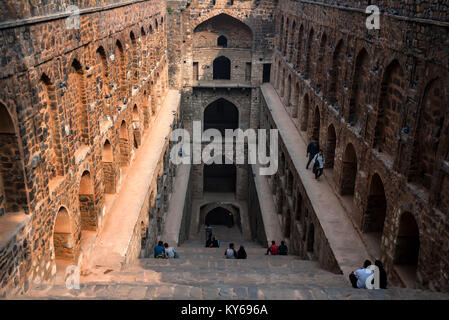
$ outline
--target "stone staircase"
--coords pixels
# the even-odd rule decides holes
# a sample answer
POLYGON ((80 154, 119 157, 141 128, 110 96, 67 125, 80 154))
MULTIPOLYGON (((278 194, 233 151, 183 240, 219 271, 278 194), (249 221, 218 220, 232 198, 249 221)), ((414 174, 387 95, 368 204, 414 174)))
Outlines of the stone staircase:
POLYGON ((269 299, 295 300, 312 299, 442 299, 449 299, 447 295, 428 291, 393 288, 385 290, 367 290, 353 289, 342 275, 334 274, 319 268, 316 262, 301 260, 294 256, 266 256, 264 248, 252 242, 237 242, 235 246, 244 245, 248 255, 247 260, 230 260, 224 258, 224 251, 229 242, 223 243, 221 248, 204 248, 201 240, 191 240, 177 248, 180 258, 171 260, 153 259, 142 259, 128 270, 120 272, 109 269, 98 268, 82 276, 80 290, 69 290, 62 284, 57 284, 51 287, 37 287, 25 296, 15 297, 21 299, 202 299, 211 300, 234 299, 242 300, 269 299))

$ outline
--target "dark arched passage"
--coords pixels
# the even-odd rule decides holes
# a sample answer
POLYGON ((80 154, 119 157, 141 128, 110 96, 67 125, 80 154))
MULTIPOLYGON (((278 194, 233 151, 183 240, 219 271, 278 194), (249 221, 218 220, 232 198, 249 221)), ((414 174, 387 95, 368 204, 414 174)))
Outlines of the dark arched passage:
POLYGON ((231 228, 234 224, 234 217, 232 213, 228 210, 222 207, 217 207, 208 212, 205 218, 205 224, 212 225, 225 225, 231 228))
POLYGON ((227 100, 223 99, 218 99, 206 107, 204 111, 204 130, 212 128, 219 130, 223 134, 225 133, 225 129, 237 129, 239 121, 239 115, 237 107, 233 104, 227 100))
POLYGON ((231 64, 230 60, 226 57, 222 56, 220 56, 213 61, 213 79, 216 80, 221 80, 219 79, 226 80, 230 80, 231 68, 231 64))

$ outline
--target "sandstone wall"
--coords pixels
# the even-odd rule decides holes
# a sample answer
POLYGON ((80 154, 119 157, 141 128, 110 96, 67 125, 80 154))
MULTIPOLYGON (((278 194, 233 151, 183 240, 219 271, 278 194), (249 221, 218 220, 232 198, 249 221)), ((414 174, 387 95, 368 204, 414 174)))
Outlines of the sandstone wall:
POLYGON ((407 224, 418 226, 419 250, 416 277, 419 286, 446 291, 449 285, 447 246, 449 237, 448 228, 449 223, 447 202, 449 110, 448 101, 449 66, 447 45, 448 29, 445 23, 447 10, 440 11, 427 2, 408 4, 388 1, 389 13, 393 8, 399 13, 381 15, 380 30, 367 30, 365 24, 366 14, 360 10, 352 10, 353 3, 349 1, 346 6, 326 5, 311 1, 296 2, 282 0, 276 11, 276 47, 273 64, 272 81, 298 129, 307 141, 318 140, 325 153, 329 170, 334 179, 335 192, 343 197, 350 197, 349 213, 360 232, 378 237, 378 246, 383 261, 392 279, 399 280, 396 256, 404 239, 401 229, 407 224), (414 218, 407 223, 402 220, 410 212, 414 218), (419 18, 434 17, 433 20, 416 20, 419 18))
MULTIPOLYGON (((67 29, 65 16, 57 17, 51 14, 61 11, 61 1, 27 3, 11 1, 2 6, 0 29, 0 49, 2 56, 0 71, 0 107, 2 114, 7 114, 13 128, 9 137, 15 148, 2 144, 1 153, 14 155, 12 167, 5 161, 2 167, 10 167, 9 172, 2 171, 2 205, 4 222, 9 221, 18 204, 32 217, 20 230, 12 227, 2 233, 2 239, 10 239, 10 233, 17 235, 8 242, 1 242, 0 294, 26 291, 31 285, 54 279, 57 259, 63 258, 74 264, 79 264, 84 236, 89 232, 100 232, 107 215, 106 196, 115 197, 126 174, 126 166, 132 165, 135 149, 139 147, 145 130, 150 134, 152 124, 168 87, 168 72, 166 54, 166 9, 164 1, 113 1, 96 1, 94 10, 80 10, 80 29, 67 29), (81 179, 85 172, 89 174, 92 191, 87 195, 80 190, 81 179), (53 230, 55 223, 61 222, 59 213, 66 212, 64 231, 53 230), (18 181, 5 186, 12 173, 18 181), (16 20, 40 16, 36 19, 16 20), (2 23, 9 19, 15 23, 2 23)), ((80 2, 81 8, 92 8, 94 3, 80 2)), ((2 121, 1 137, 6 139, 3 129, 11 127, 2 121)))

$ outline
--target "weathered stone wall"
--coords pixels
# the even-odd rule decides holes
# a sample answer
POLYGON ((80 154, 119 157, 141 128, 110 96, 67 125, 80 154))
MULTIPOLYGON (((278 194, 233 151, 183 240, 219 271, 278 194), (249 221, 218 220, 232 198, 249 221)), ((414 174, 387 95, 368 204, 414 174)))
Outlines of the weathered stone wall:
POLYGON ((248 166, 249 173, 248 176, 248 216, 250 225, 251 235, 252 239, 258 242, 263 246, 267 246, 268 248, 268 243, 264 225, 261 211, 259 203, 259 199, 256 188, 255 183, 253 176, 253 171, 251 166, 248 166))
POLYGON ((382 260, 393 282, 402 278, 395 263, 396 249, 401 250, 401 230, 404 226, 400 219, 408 212, 414 216, 412 223, 418 226, 419 250, 416 277, 419 286, 440 290, 449 288, 449 261, 447 251, 449 218, 447 205, 449 129, 448 100, 449 66, 447 45, 449 28, 441 21, 447 21, 447 10, 429 10, 430 3, 422 2, 410 4, 388 2, 398 13, 381 15, 380 30, 367 30, 365 26, 366 14, 361 10, 349 9, 354 4, 349 0, 346 6, 330 6, 311 1, 297 2, 282 0, 276 11, 276 47, 271 79, 300 133, 307 141, 317 140, 325 153, 327 165, 334 180, 335 193, 350 198, 349 214, 361 233, 369 233, 376 237, 382 260), (434 20, 415 20, 434 16, 434 20), (406 14, 410 19, 397 16, 406 14), (412 18, 414 10, 420 11, 412 18))
MULTIPOLYGON (((23 173, 23 184, 15 181, 3 192, 6 201, 21 203, 32 219, 21 232, 9 227, 1 237, 9 240, 9 233, 17 232, 14 242, 2 242, 0 260, 8 262, 1 265, 0 282, 0 295, 27 290, 31 285, 53 279, 56 272, 55 260, 64 257, 78 265, 81 254, 80 245, 84 230, 99 232, 107 215, 105 204, 105 194, 115 197, 114 193, 119 192, 124 170, 120 167, 121 149, 126 150, 127 164, 131 166, 135 148, 139 146, 145 129, 150 129, 168 87, 168 71, 165 50, 166 3, 158 1, 144 1, 122 2, 117 6, 103 6, 113 1, 98 1, 94 10, 80 10, 81 29, 67 29, 65 16, 48 16, 60 10, 60 2, 36 3, 36 11, 31 4, 20 7, 16 1, 2 5, 2 22, 11 18, 13 23, 0 23, 0 51, 2 55, 0 70, 0 107, 2 114, 7 114, 13 128, 11 136, 17 146, 9 149, 15 160, 13 169, 7 174, 2 171, 3 186, 14 171, 14 179, 19 179, 23 173), (87 194, 80 191, 81 178, 87 171, 93 191, 87 194), (55 223, 65 222, 64 228, 53 231, 55 223), (126 148, 119 139, 124 133, 128 137, 126 148), (40 18, 20 21, 16 19, 32 17, 40 18), (30 254, 24 258, 24 247, 30 254), (60 220, 61 212, 65 210, 64 219, 60 220)), ((81 8, 92 7, 92 3, 82 2, 81 8)), ((2 120, 0 133, 7 126, 2 120)), ((0 219, 8 220, 6 211, 0 219)))

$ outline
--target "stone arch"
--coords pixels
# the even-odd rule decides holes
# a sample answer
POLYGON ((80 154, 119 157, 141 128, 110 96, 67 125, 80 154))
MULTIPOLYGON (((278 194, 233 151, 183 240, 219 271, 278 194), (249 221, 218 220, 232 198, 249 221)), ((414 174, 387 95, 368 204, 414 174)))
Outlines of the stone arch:
POLYGON ((282 51, 282 46, 284 26, 284 18, 282 15, 280 25, 279 39, 279 43, 278 48, 281 53, 282 51))
POLYGON ((79 189, 79 207, 81 219, 81 230, 91 230, 95 231, 97 228, 97 214, 96 210, 95 199, 94 182, 89 171, 85 170, 82 175, 80 180, 79 189))
POLYGON ((289 32, 289 18, 287 17, 286 23, 285 34, 284 38, 282 42, 282 54, 285 58, 287 55, 288 40, 289 32))
POLYGON ((374 147, 377 148, 381 152, 385 151, 387 155, 394 156, 397 148, 397 132, 400 126, 402 106, 404 101, 406 86, 404 73, 402 67, 396 59, 389 64, 385 70, 382 81, 377 113, 377 119, 375 131, 374 147))
POLYGON ((194 29, 193 36, 193 46, 197 48, 206 47, 213 48, 222 47, 218 40, 226 40, 226 47, 248 49, 252 49, 253 33, 250 27, 239 19, 237 19, 225 13, 221 13, 199 23, 194 29))
POLYGON ((216 80, 230 80, 231 78, 231 63, 230 59, 224 56, 220 56, 220 57, 215 58, 213 62, 213 79, 216 80))
POLYGON ((307 234, 307 250, 309 253, 313 253, 314 252, 315 234, 314 227, 313 223, 310 223, 307 234))
POLYGON ((138 64, 137 41, 135 35, 133 31, 130 32, 131 47, 130 62, 130 66, 132 77, 132 86, 136 85, 139 78, 139 74, 138 70, 139 70, 138 64))
POLYGON ((121 123, 119 131, 119 136, 120 156, 120 166, 127 166, 129 161, 130 154, 129 153, 129 134, 128 127, 125 120, 124 119, 121 123))
POLYGON ((306 93, 303 98, 302 108, 301 112, 301 116, 300 120, 301 120, 300 130, 303 131, 307 131, 308 127, 309 108, 309 97, 307 93, 306 93))
POLYGON ((228 41, 226 37, 224 35, 220 35, 217 39, 217 46, 219 47, 226 48, 227 46, 228 41))
POLYGON ((326 78, 325 74, 323 73, 324 65, 324 60, 326 53, 327 36, 325 32, 323 32, 320 42, 320 48, 318 53, 318 57, 316 73, 317 80, 316 82, 318 89, 322 89, 323 85, 324 87, 324 82, 326 78))
POLYGON ((319 146, 320 144, 320 113, 318 105, 317 107, 316 105, 313 117, 313 121, 311 131, 311 141, 317 141, 319 146))
POLYGON ((22 154, 21 154, 19 141, 13 119, 5 105, 0 102, 0 217, 10 212, 15 212, 24 211, 28 213, 26 188, 24 170, 22 154))
POLYGON ((197 21, 196 25, 193 25, 192 28, 196 33, 200 28, 203 25, 208 21, 220 17, 228 19, 233 22, 230 23, 236 23, 240 25, 251 32, 251 37, 254 33, 254 31, 251 25, 246 24, 248 23, 243 22, 244 17, 240 17, 236 11, 234 10, 226 10, 226 9, 221 12, 222 13, 216 14, 216 11, 211 11, 203 15, 197 19, 195 20, 197 21))
POLYGON ((292 62, 292 58, 294 42, 294 38, 296 26, 296 22, 297 21, 293 20, 290 34, 289 38, 287 40, 287 61, 292 62))
POLYGON ((295 214, 296 221, 300 221, 301 220, 302 212, 303 198, 301 192, 299 192, 297 193, 296 204, 296 216, 295 214))
POLYGON ((133 138, 134 147, 137 149, 140 146, 142 137, 140 115, 139 110, 136 104, 135 104, 133 108, 132 115, 133 138))
POLYGON ((298 33, 297 48, 296 67, 297 70, 300 70, 301 63, 302 49, 302 45, 304 29, 303 25, 301 25, 298 33))
POLYGON ((97 70, 96 75, 97 79, 96 83, 97 89, 97 98, 100 103, 101 111, 101 115, 105 120, 107 115, 112 115, 112 111, 113 105, 110 100, 109 75, 109 71, 106 52, 103 46, 99 46, 96 52, 96 60, 97 70))
POLYGON ((291 235, 291 214, 290 209, 287 209, 286 214, 284 221, 284 228, 283 233, 285 238, 289 239, 291 235))
POLYGON ((282 99, 284 96, 285 82, 284 78, 285 80, 285 68, 282 68, 282 71, 280 81, 280 95, 282 99))
POLYGON ((55 88, 53 83, 47 75, 43 73, 40 79, 40 84, 42 88, 40 99, 41 100, 43 109, 46 110, 48 121, 43 121, 41 125, 49 126, 48 127, 50 135, 49 139, 49 155, 45 164, 47 165, 46 171, 49 175, 49 179, 64 175, 64 167, 62 153, 62 144, 59 126, 59 114, 57 108, 55 107, 58 103, 55 88))
POLYGON ((364 108, 368 103, 368 84, 367 77, 370 72, 370 58, 365 48, 362 48, 357 56, 355 66, 353 79, 352 86, 352 93, 350 102, 348 118, 350 123, 353 125, 361 125, 360 121, 361 123, 364 108))
POLYGON ((76 116, 76 136, 82 144, 87 145, 89 144, 90 137, 89 132, 87 98, 85 74, 83 68, 81 64, 77 59, 73 59, 71 66, 71 71, 69 75, 70 91, 70 99, 74 104, 72 110, 76 116))
POLYGON ((106 138, 102 151, 102 163, 104 190, 104 194, 114 194, 116 191, 116 171, 114 163, 114 158, 112 146, 106 138))
POLYGON ((439 78, 431 81, 426 86, 421 103, 420 111, 417 123, 413 149, 412 157, 408 174, 408 180, 422 186, 427 189, 431 189, 435 166, 437 162, 437 156, 441 138, 444 137, 443 128, 448 105, 445 99, 443 82, 439 78))
POLYGON ((234 225, 236 224, 240 229, 241 231, 241 210, 239 206, 231 203, 216 202, 214 203, 208 203, 201 205, 200 209, 200 213, 198 231, 200 231, 201 227, 205 225, 206 221, 207 214, 214 210, 218 208, 223 208, 223 209, 228 211, 228 212, 232 213, 234 225))
POLYGON ((293 97, 292 108, 292 118, 297 118, 298 116, 298 112, 300 105, 300 91, 299 84, 297 81, 296 83, 293 97))
POLYGON ((344 51, 344 44, 343 40, 340 40, 337 45, 334 51, 332 59, 331 77, 329 91, 328 96, 329 94, 330 103, 335 106, 338 106, 340 102, 339 101, 338 93, 339 87, 339 83, 340 77, 342 73, 342 69, 345 62, 344 51))
POLYGON ((400 215, 398 231, 395 243, 395 250, 393 262, 395 266, 395 269, 400 276, 401 279, 405 280, 407 286, 414 286, 414 282, 416 281, 416 276, 419 259, 420 247, 420 237, 418 225, 412 213, 408 212, 405 212, 400 215))
POLYGON ((286 107, 290 107, 291 103, 291 93, 292 89, 291 80, 291 75, 289 74, 287 78, 286 91, 286 97, 285 104, 286 102, 286 107))
POLYGON ((333 168, 334 166, 335 152, 337 141, 336 132, 335 128, 333 124, 328 125, 327 136, 326 148, 325 159, 325 164, 326 168, 333 168))
POLYGON ((313 52, 314 33, 314 29, 312 27, 309 33, 309 36, 307 40, 306 57, 305 65, 304 74, 306 78, 310 78, 314 75, 311 74, 312 69, 310 63, 311 65, 311 56, 313 55, 312 51, 313 52))
POLYGON ((349 142, 346 147, 343 155, 341 176, 340 191, 342 195, 354 195, 357 172, 358 169, 357 164, 357 157, 356 152, 354 146, 349 142))
POLYGON ((224 98, 219 98, 213 102, 208 105, 204 110, 203 115, 203 122, 204 130, 211 129, 217 129, 223 134, 225 133, 225 129, 237 129, 239 126, 239 111, 235 104, 224 98))
POLYGON ((381 178, 376 172, 371 178, 366 208, 363 219, 362 228, 363 232, 371 232, 379 234, 379 243, 383 231, 384 223, 386 217, 387 207, 387 202, 383 183, 381 178))
POLYGON ((117 59, 116 66, 117 64, 117 72, 116 72, 118 79, 118 96, 117 94, 118 99, 117 104, 120 105, 123 103, 123 99, 127 96, 126 81, 125 60, 125 56, 123 47, 120 41, 118 40, 116 41, 115 50, 115 59, 117 59))
POLYGON ((75 241, 73 223, 69 211, 63 206, 59 208, 59 209, 56 215, 53 230, 53 245, 55 256, 56 262, 63 260, 74 261, 76 252, 75 251, 75 241))

